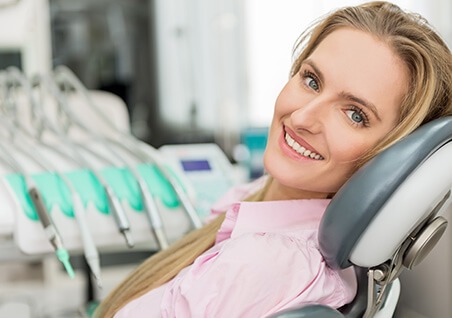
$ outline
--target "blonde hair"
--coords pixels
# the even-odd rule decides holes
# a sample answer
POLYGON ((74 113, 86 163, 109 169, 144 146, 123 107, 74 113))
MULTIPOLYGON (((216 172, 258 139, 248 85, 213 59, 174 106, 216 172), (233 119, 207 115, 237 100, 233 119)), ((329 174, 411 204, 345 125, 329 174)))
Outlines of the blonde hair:
MULTIPOLYGON (((364 157, 358 165, 368 160, 414 130, 423 123, 440 117, 452 114, 451 100, 452 84, 452 57, 448 48, 438 35, 431 29, 426 20, 417 15, 406 13, 396 6, 385 2, 371 2, 359 6, 342 8, 334 12, 308 29, 300 38, 296 46, 296 51, 300 53, 292 65, 291 77, 298 72, 302 63, 315 49, 326 36, 341 27, 350 27, 370 33, 388 44, 406 65, 410 73, 409 93, 405 97, 401 106, 401 113, 399 122, 395 129, 364 157)), ((193 263, 195 259, 213 245, 218 231, 224 218, 224 214, 201 229, 192 232, 167 249, 151 257, 142 264, 101 303, 94 317, 111 317, 128 302, 167 282, 177 275, 180 270, 193 263)), ((265 189, 247 200, 254 201, 261 200, 265 189)))

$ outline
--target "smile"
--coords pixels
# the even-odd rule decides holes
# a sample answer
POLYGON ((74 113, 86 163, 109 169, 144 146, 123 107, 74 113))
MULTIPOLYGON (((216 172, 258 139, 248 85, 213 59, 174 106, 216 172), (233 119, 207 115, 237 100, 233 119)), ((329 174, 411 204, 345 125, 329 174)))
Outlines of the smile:
POLYGON ((321 155, 311 151, 302 146, 296 142, 293 138, 288 135, 290 134, 285 133, 285 138, 286 144, 296 152, 301 155, 308 158, 316 160, 322 160, 324 159, 321 155))

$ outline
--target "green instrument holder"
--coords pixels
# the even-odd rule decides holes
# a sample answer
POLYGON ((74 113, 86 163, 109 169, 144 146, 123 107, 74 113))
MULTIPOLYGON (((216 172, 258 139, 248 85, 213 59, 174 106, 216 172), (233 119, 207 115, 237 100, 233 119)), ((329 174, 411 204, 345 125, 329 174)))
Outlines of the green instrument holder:
POLYGON ((15 174, 5 176, 12 190, 15 194, 21 208, 21 209, 28 218, 34 221, 38 221, 38 216, 34 208, 30 198, 28 194, 25 182, 25 178, 21 175, 15 174))
POLYGON ((82 202, 86 208, 90 201, 95 207, 98 211, 104 214, 109 214, 108 201, 105 191, 102 185, 98 179, 92 171, 87 169, 78 170, 65 173, 65 175, 69 180, 74 188, 74 189, 79 195, 82 202))
MULTIPOLYGON (((49 212, 54 206, 58 205, 63 214, 70 218, 74 218, 74 213, 72 203, 71 193, 68 187, 61 177, 57 174, 49 172, 36 174, 31 176, 35 182, 43 197, 44 202, 49 212)), ((109 167, 104 169, 100 172, 105 180, 111 187, 119 200, 128 202, 131 208, 139 212, 143 212, 143 203, 139 186, 137 181, 129 169, 121 167, 109 167)), ((100 213, 109 214, 108 202, 105 191, 98 179, 92 171, 85 169, 65 173, 65 175, 80 197, 85 207, 91 202, 100 213)), ((171 185, 166 179, 161 171, 154 164, 141 164, 136 167, 138 172, 147 184, 149 190, 155 199, 160 200, 166 208, 171 209, 177 208, 180 204, 178 198, 171 185)), ((37 221, 38 217, 28 193, 24 176, 17 174, 7 175, 6 178, 17 198, 22 209, 27 217, 33 221, 37 221)), ((174 172, 169 172, 174 176, 174 172)))

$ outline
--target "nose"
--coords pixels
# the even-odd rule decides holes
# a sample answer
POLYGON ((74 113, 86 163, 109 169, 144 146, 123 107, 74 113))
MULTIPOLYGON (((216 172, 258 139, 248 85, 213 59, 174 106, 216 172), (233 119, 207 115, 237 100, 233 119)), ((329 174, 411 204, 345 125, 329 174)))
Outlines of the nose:
POLYGON ((299 131, 307 131, 313 134, 317 134, 321 132, 324 126, 327 117, 328 103, 323 97, 317 96, 312 99, 308 102, 300 106, 295 110, 291 113, 290 117, 291 123, 293 128, 299 131))

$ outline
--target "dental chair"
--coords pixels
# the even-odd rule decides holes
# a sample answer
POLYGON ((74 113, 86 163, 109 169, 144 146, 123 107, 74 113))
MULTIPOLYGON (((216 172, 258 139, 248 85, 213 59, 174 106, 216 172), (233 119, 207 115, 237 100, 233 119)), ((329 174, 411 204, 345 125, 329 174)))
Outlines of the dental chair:
POLYGON ((452 117, 445 117, 423 125, 411 134, 375 157, 355 173, 333 198, 325 213, 320 226, 318 235, 320 250, 329 266, 339 270, 354 265, 358 281, 358 292, 353 302, 336 310, 322 305, 314 304, 282 311, 271 316, 271 318, 339 318, 372 317, 385 318, 393 316, 400 290, 399 275, 404 268, 412 269, 422 261, 440 239, 447 226, 447 220, 438 214, 450 204, 452 180, 452 117))

